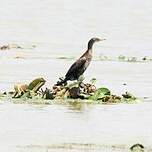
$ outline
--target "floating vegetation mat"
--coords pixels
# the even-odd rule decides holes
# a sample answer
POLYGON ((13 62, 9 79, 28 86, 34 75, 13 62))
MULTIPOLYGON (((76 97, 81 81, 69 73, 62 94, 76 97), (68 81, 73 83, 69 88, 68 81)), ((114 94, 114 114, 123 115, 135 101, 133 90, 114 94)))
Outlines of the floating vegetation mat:
POLYGON ((140 102, 140 100, 129 92, 126 92, 120 96, 113 94, 108 88, 104 87, 96 88, 95 84, 96 80, 97 79, 93 79, 88 83, 83 83, 84 78, 80 77, 80 78, 77 82, 73 82, 69 84, 63 85, 55 85, 51 88, 45 88, 45 90, 42 89, 46 81, 42 78, 38 78, 33 80, 33 81, 28 84, 18 84, 14 86, 14 91, 12 92, 5 92, 0 94, 0 99, 4 101, 10 101, 16 103, 27 103, 42 104, 63 103, 73 103, 77 102, 77 103, 81 102, 86 103, 99 103, 103 104, 114 103, 135 103, 140 102))
POLYGON ((146 150, 147 152, 151 152, 152 150, 150 148, 146 148, 141 144, 136 143, 138 144, 133 145, 130 147, 126 145, 103 145, 91 143, 62 143, 58 144, 42 145, 31 145, 21 146, 17 146, 17 148, 22 149, 26 150, 25 151, 29 150, 40 151, 38 152, 45 150, 49 152, 50 151, 57 150, 66 151, 66 150, 70 151, 74 150, 85 151, 94 151, 111 152, 144 152, 146 150))
MULTIPOLYGON (((101 55, 94 57, 94 60, 97 61, 111 61, 126 62, 150 62, 152 61, 152 57, 150 56, 140 56, 142 57, 134 56, 122 55, 114 56, 104 55, 101 55)), ((61 57, 56 57, 56 59, 68 60, 72 60, 76 58, 74 57, 60 56, 61 57)))

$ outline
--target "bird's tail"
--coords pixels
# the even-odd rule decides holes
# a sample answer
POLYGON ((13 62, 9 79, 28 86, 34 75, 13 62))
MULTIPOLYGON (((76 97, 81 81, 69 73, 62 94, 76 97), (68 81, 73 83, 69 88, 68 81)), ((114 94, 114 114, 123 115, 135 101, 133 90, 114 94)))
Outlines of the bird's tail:
POLYGON ((60 77, 60 82, 59 80, 56 84, 57 86, 64 85, 64 86, 67 85, 67 79, 65 78, 66 79, 61 79, 60 77))

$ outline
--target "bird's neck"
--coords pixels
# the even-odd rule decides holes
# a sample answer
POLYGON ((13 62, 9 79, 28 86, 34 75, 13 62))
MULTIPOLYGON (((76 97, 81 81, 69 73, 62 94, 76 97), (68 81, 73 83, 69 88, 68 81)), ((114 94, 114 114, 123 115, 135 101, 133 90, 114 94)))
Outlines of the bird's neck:
POLYGON ((86 56, 87 57, 92 58, 92 48, 94 43, 91 39, 88 43, 88 48, 86 52, 80 57, 82 57, 86 56))
POLYGON ((88 49, 80 58, 84 57, 91 58, 92 58, 92 49, 88 49))
POLYGON ((88 50, 92 50, 92 49, 94 42, 95 41, 90 40, 88 43, 88 50))
POLYGON ((84 56, 89 59, 91 60, 92 58, 92 49, 88 49, 84 54, 83 56, 84 56))
POLYGON ((91 48, 87 50, 86 53, 87 54, 92 54, 92 48, 91 48))

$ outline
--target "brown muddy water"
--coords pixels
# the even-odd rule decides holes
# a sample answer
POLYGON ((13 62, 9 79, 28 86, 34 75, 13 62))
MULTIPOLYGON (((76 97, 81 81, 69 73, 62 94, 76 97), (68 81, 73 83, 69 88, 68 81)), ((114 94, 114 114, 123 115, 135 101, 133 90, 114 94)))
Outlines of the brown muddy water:
POLYGON ((94 36, 106 38, 105 42, 94 45, 94 60, 85 73, 85 81, 89 81, 92 78, 97 78, 97 87, 101 86, 108 87, 115 94, 121 94, 128 91, 139 97, 142 102, 135 104, 125 104, 103 105, 99 104, 75 103, 42 105, 26 104, 13 104, 9 98, 5 101, 1 100, 0 105, 0 151, 5 152, 89 152, 128 152, 130 146, 136 143, 141 143, 146 147, 146 151, 152 151, 152 126, 151 128, 152 120, 152 62, 131 62, 103 61, 95 60, 101 55, 106 55, 114 58, 120 55, 133 56, 137 57, 141 59, 145 56, 152 58, 152 20, 151 16, 152 10, 152 0, 143 1, 135 0, 82 0, 73 1, 67 0, 47 0, 43 1, 39 0, 1 0, 0 17, 0 46, 6 44, 18 44, 25 49, 0 50, 0 92, 13 90, 14 83, 28 83, 32 80, 38 77, 44 77, 47 81, 46 87, 50 87, 57 81, 58 77, 63 76, 68 68, 81 53, 85 50, 88 39, 94 36), (69 59, 58 59, 66 56, 69 59))

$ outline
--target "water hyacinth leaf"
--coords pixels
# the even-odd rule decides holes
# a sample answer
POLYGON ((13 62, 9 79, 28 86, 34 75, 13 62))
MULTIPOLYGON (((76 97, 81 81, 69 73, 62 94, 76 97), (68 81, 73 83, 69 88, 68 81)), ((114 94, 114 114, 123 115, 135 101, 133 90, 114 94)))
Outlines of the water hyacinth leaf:
POLYGON ((95 101, 100 99, 106 96, 106 95, 110 95, 110 90, 106 88, 100 88, 98 89, 97 89, 93 95, 88 98, 91 100, 95 100, 95 101))
POLYGON ((38 79, 34 79, 28 86, 28 89, 33 91, 36 92, 44 85, 46 81, 42 78, 36 78, 38 79))
POLYGON ((138 144, 138 143, 130 147, 130 151, 133 152, 144 152, 144 146, 142 144, 138 144))

